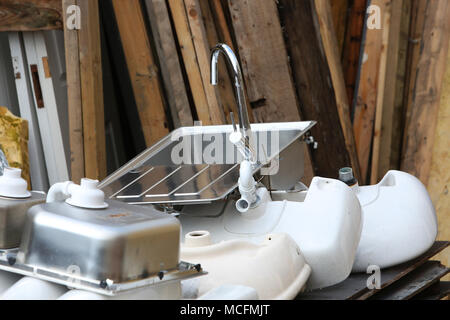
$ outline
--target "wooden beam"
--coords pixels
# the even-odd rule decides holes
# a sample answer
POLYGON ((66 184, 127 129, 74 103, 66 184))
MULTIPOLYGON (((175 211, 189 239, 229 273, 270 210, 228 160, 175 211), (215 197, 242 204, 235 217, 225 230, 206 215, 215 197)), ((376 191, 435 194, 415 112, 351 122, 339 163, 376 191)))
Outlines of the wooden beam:
MULTIPOLYGON (((371 171, 369 180, 371 184, 376 184, 378 181, 378 175, 379 163, 381 156, 380 150, 381 146, 381 138, 383 121, 386 120, 385 132, 390 134, 388 127, 388 120, 392 126, 392 113, 390 101, 388 106, 384 104, 389 102, 386 100, 386 89, 390 90, 392 88, 386 87, 386 81, 388 76, 387 71, 389 50, 391 30, 391 18, 393 5, 393 1, 386 1, 384 7, 382 7, 382 15, 381 19, 383 24, 382 29, 382 37, 380 57, 378 71, 378 81, 376 86, 377 94, 376 92, 375 119, 373 129, 372 154, 371 157, 371 171), (384 119, 383 115, 386 113, 389 117, 389 119, 384 119)), ((389 65, 389 71, 393 71, 396 66, 396 60, 394 65, 389 65)), ((396 58, 391 51, 391 57, 396 58)), ((391 96, 387 98, 391 100, 391 96)), ((392 85, 390 82, 388 85, 392 85)))
POLYGON ((332 82, 334 92, 335 104, 338 112, 340 123, 345 141, 345 145, 355 177, 360 180, 360 167, 356 149, 356 145, 351 122, 350 107, 348 102, 342 66, 340 60, 340 52, 333 27, 331 9, 328 0, 316 0, 315 3, 320 29, 322 44, 325 54, 332 82))
POLYGON ((363 38, 363 33, 366 14, 367 0, 353 0, 347 20, 347 26, 346 35, 342 50, 342 62, 346 86, 348 100, 352 111, 354 108, 355 100, 354 99, 357 77, 359 71, 361 46, 363 38))
MULTIPOLYGON (((299 106, 292 77, 290 73, 290 67, 285 43, 278 14, 278 9, 275 1, 259 1, 255 0, 241 1, 228 0, 228 3, 240 56, 241 64, 248 95, 256 122, 272 122, 295 121, 300 120, 299 106)), ((308 182, 314 174, 309 152, 305 150, 305 177, 308 182)), ((314 120, 316 119, 302 118, 306 120, 314 120)))
POLYGON ((63 18, 62 15, 62 0, 28 0, 24 1, 16 0, 2 0, 0 3, 0 31, 33 31, 57 29, 62 29, 63 18))
MULTIPOLYGON (((235 100, 234 89, 231 79, 228 73, 228 66, 223 57, 219 61, 219 68, 217 90, 220 98, 219 100, 220 104, 224 111, 225 121, 227 123, 231 123, 229 113, 233 111, 235 121, 238 121, 238 108, 235 100)), ((209 0, 199 0, 200 7, 209 48, 211 51, 219 41, 214 18, 211 11, 209 0)))
POLYGON ((379 182, 391 167, 391 149, 393 130, 393 120, 395 100, 397 92, 397 81, 396 77, 399 58, 400 33, 401 29, 403 0, 392 1, 390 16, 389 36, 385 65, 384 93, 383 97, 379 97, 379 105, 377 105, 377 112, 375 124, 374 137, 372 155, 371 180, 371 185, 379 182))
POLYGON ((418 54, 417 70, 410 86, 413 90, 407 112, 405 135, 404 139, 401 169, 416 176, 426 185, 428 181, 431 167, 431 157, 438 114, 442 83, 445 71, 449 43, 450 23, 448 17, 450 13, 450 3, 446 0, 437 0, 433 1, 425 1, 424 22, 423 32, 420 41, 420 48, 418 54))
POLYGON ((186 71, 198 118, 205 125, 209 125, 213 123, 209 110, 208 103, 204 90, 202 78, 197 60, 195 49, 193 42, 185 7, 183 1, 177 0, 168 0, 169 5, 177 35, 183 58, 184 66, 186 71))
MULTIPOLYGON (((236 55, 240 55, 238 51, 235 47, 228 23, 227 24, 226 12, 223 7, 221 0, 201 0, 200 4, 204 3, 209 4, 211 12, 211 18, 214 22, 216 28, 217 36, 216 42, 221 42, 227 44, 233 51, 236 55)), ((243 93, 246 95, 247 109, 250 123, 254 122, 253 111, 251 108, 246 88, 243 93)), ((235 112, 235 119, 237 122, 237 112, 236 107, 234 108, 232 107, 233 112, 235 112)), ((231 69, 227 64, 226 66, 230 71, 231 69)), ((229 86, 226 82, 224 86, 229 86)), ((233 85, 230 79, 230 85, 233 85)), ((225 77, 229 79, 231 77, 225 77)), ((227 116, 227 122, 229 119, 227 116)), ((221 63, 224 65, 226 63, 221 63)), ((236 105, 236 102, 233 103, 236 105)), ((218 75, 220 76, 222 73, 218 75)), ((211 46, 211 39, 210 44, 211 46)))
MULTIPOLYGON (((439 230, 438 233, 440 239, 450 239, 450 198, 449 194, 450 184, 450 164, 449 160, 450 141, 449 137, 450 119, 450 50, 447 56, 447 66, 441 92, 441 97, 438 117, 435 135, 435 141, 432 153, 432 162, 429 181, 427 188, 437 213, 439 230)), ((448 265, 450 265, 450 250, 445 251, 436 258, 441 260, 448 265)))
POLYGON ((367 29, 365 42, 363 50, 363 57, 359 81, 357 99, 355 107, 353 127, 356 141, 356 146, 361 169, 362 183, 367 183, 370 179, 370 159, 371 155, 374 130, 375 115, 376 111, 381 112, 384 92, 384 84, 386 67, 387 51, 387 47, 389 36, 389 28, 390 6, 392 0, 372 0, 371 4, 376 5, 380 7, 381 21, 381 29, 367 29))
MULTIPOLYGON (((66 76, 68 95, 68 108, 69 130, 71 179, 71 180, 79 184, 81 178, 85 177, 84 156, 83 120, 82 109, 81 87, 80 74, 79 54, 78 29, 69 30, 66 24, 68 15, 64 14, 64 40, 65 48, 66 70, 66 76)), ((65 13, 68 7, 77 4, 77 0, 63 0, 63 9, 65 13)))
POLYGON ((150 18, 151 27, 155 45, 158 53, 162 76, 167 94, 167 100, 170 107, 172 119, 174 123, 175 128, 193 125, 193 119, 188 98, 175 42, 174 35, 171 24, 168 10, 165 0, 146 0, 147 11, 150 18))
MULTIPOLYGON (((304 118, 318 121, 317 125, 310 131, 319 145, 318 149, 311 151, 315 174, 328 177, 336 177, 339 169, 351 165, 350 158, 346 150, 345 140, 341 126, 334 87, 330 81, 332 77, 325 50, 315 6, 314 0, 303 1, 287 0, 280 0, 280 15, 286 34, 286 42, 291 62, 292 72, 301 106, 301 114, 304 118)), ((333 28, 330 15, 328 20, 333 28)), ((326 14, 332 14, 328 10, 326 14)))
POLYGON ((113 0, 113 6, 124 51, 139 115, 147 146, 151 146, 169 133, 168 125, 165 113, 162 89, 159 77, 159 71, 154 61, 152 48, 147 33, 142 11, 139 0, 113 0))
POLYGON ((85 166, 85 176, 88 178, 101 180, 106 177, 106 156, 104 114, 103 95, 103 85, 101 59, 100 30, 99 21, 98 1, 86 0, 77 0, 81 11, 81 28, 78 33, 79 47, 80 71, 81 93, 83 124, 84 154, 85 166))
POLYGON ((212 124, 221 124, 225 123, 225 116, 218 96, 214 86, 210 85, 210 46, 207 37, 204 23, 200 6, 199 0, 184 0, 187 15, 193 42, 203 84, 203 86, 208 104, 209 113, 211 118, 212 124))
POLYGON ((259 1, 255 0, 241 1, 228 0, 238 46, 242 67, 250 101, 257 121, 265 122, 288 121, 296 121, 300 119, 298 105, 293 82, 290 73, 287 52, 278 15, 278 10, 275 1, 259 1))
POLYGON ((339 53, 342 56, 343 44, 344 46, 345 37, 347 26, 347 21, 349 5, 350 0, 333 0, 328 2, 331 6, 331 9, 334 28, 336 35, 339 53))
POLYGON ((395 87, 394 109, 392 117, 392 133, 390 157, 390 169, 400 169, 400 163, 405 117, 405 99, 404 95, 406 82, 407 64, 406 65, 409 40, 409 33, 411 18, 411 8, 412 2, 409 0, 404 0, 402 8, 398 57, 395 87))

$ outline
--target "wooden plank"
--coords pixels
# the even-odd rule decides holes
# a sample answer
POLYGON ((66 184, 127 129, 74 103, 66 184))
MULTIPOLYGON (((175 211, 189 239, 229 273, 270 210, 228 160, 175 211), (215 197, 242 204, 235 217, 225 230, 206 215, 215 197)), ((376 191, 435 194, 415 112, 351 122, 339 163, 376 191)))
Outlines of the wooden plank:
POLYGON ((28 32, 23 34, 24 44, 28 65, 28 69, 30 80, 33 83, 33 69, 37 70, 34 74, 36 80, 33 88, 35 109, 39 125, 47 171, 50 185, 61 181, 65 181, 69 179, 68 168, 65 155, 64 147, 53 85, 52 78, 46 78, 42 58, 48 56, 47 53, 44 35, 40 32, 28 32), (40 90, 43 106, 39 108, 37 95, 40 90))
POLYGON ((177 35, 178 40, 183 57, 184 67, 185 67, 198 118, 201 121, 203 125, 208 125, 212 124, 212 119, 209 111, 208 102, 206 97, 202 79, 191 34, 188 19, 183 1, 175 0, 168 0, 169 5, 177 35))
POLYGON ((242 67, 250 101, 257 121, 265 122, 288 121, 296 121, 300 119, 297 99, 295 93, 295 89, 290 74, 287 52, 284 42, 276 4, 273 0, 261 2, 256 0, 238 1, 229 0, 229 6, 238 46, 242 67))
POLYGON ((160 82, 158 75, 158 70, 153 58, 153 51, 147 33, 139 0, 122 1, 120 0, 113 0, 113 5, 127 63, 129 73, 132 84, 139 115, 147 146, 150 146, 168 134, 169 130, 164 107, 163 95, 160 82))
POLYGON ((395 93, 393 119, 390 158, 390 169, 400 169, 400 161, 404 127, 404 113, 405 115, 404 106, 404 96, 406 80, 407 66, 406 64, 409 39, 409 32, 411 20, 411 7, 412 1, 403 1, 401 19, 400 34, 398 54, 397 73, 396 72, 395 93))
POLYGON ((32 31, 58 29, 62 29, 63 18, 62 15, 62 4, 61 0, 29 0, 25 1, 15 0, 2 0, 0 3, 0 31, 32 31))
POLYGON ((170 107, 172 118, 175 128, 193 125, 193 119, 187 94, 176 46, 167 6, 165 0, 146 0, 147 11, 150 18, 152 33, 154 41, 158 54, 162 76, 167 94, 167 100, 170 107))
POLYGON ((26 69, 27 69, 25 57, 18 32, 12 32, 8 34, 16 87, 20 113, 21 117, 28 121, 29 140, 28 147, 30 170, 31 185, 33 190, 42 191, 46 192, 49 187, 48 178, 45 163, 41 138, 39 131, 39 126, 34 106, 32 89, 26 75, 26 69))
POLYGON ((337 42, 333 28, 331 10, 328 0, 316 0, 315 5, 319 22, 323 48, 326 56, 334 91, 335 102, 339 116, 341 126, 345 141, 345 145, 355 177, 359 180, 360 178, 360 167, 356 149, 356 145, 351 121, 350 108, 346 94, 344 76, 340 61, 340 54, 337 42))
MULTIPOLYGON (((228 0, 228 4, 238 48, 243 73, 249 99, 256 122, 272 122, 295 121, 300 120, 299 107, 294 85, 290 72, 290 68, 285 44, 279 19, 277 7, 275 1, 266 1, 262 2, 257 0, 239 1, 228 0)), ((308 150, 305 150, 305 179, 308 184, 314 175, 314 171, 308 150)), ((317 120, 305 118, 303 120, 317 120)))
POLYGON ((295 81, 297 93, 301 104, 301 113, 304 118, 318 121, 317 125, 310 131, 319 145, 317 149, 311 151, 312 160, 316 174, 329 177, 336 177, 338 172, 341 167, 351 166, 350 158, 346 150, 345 138, 341 127, 334 86, 330 84, 331 72, 323 45, 319 21, 315 10, 314 1, 303 1, 281 0, 280 5, 280 15, 286 34, 286 41, 291 63, 293 77, 295 81))
POLYGON ((396 94, 396 80, 400 34, 403 0, 400 0, 391 2, 389 22, 389 30, 387 30, 385 35, 388 39, 386 45, 387 51, 385 51, 386 56, 383 62, 385 66, 380 66, 384 71, 384 77, 379 79, 379 87, 384 83, 383 88, 379 88, 377 100, 377 107, 373 142, 372 151, 371 184, 375 184, 380 181, 390 168, 392 132, 394 107, 396 94))
POLYGON ((418 295, 412 298, 412 300, 440 300, 450 296, 450 281, 441 281, 434 284, 422 292, 418 295))
POLYGON ((113 75, 111 79, 114 85, 115 90, 113 99, 117 102, 117 111, 120 116, 122 126, 121 127, 127 140, 124 146, 127 158, 131 159, 138 154, 142 152, 147 148, 143 130, 139 116, 137 104, 134 95, 132 81, 128 70, 124 51, 118 27, 116 22, 113 5, 112 1, 99 1, 99 6, 101 17, 101 28, 104 32, 104 44, 107 49, 105 52, 108 58, 103 63, 112 62, 109 67, 103 68, 105 70, 109 69, 113 75))
POLYGON ((446 0, 426 1, 424 27, 421 42, 416 75, 412 80, 411 88, 413 88, 412 97, 408 106, 407 112, 401 169, 414 175, 427 185, 431 168, 431 158, 440 100, 441 89, 447 61, 450 27, 450 3, 446 0))
MULTIPOLYGON (((219 59, 218 84, 217 89, 220 99, 220 104, 224 111, 225 121, 227 123, 231 123, 229 115, 230 111, 234 113, 234 118, 237 124, 238 118, 238 107, 235 99, 234 88, 228 73, 228 65, 223 57, 219 59)), ((198 1, 201 11, 201 15, 203 22, 208 44, 210 52, 219 41, 214 19, 211 10, 210 5, 208 0, 200 0, 198 1)))
MULTIPOLYGON (((211 12, 211 18, 214 22, 216 29, 217 34, 217 38, 216 42, 226 43, 233 51, 238 57, 240 53, 236 50, 230 30, 225 13, 221 0, 201 0, 200 4, 209 4, 211 12)), ((250 123, 254 122, 253 111, 251 108, 247 92, 245 88, 244 93, 246 97, 247 109, 250 123)), ((235 119, 237 122, 237 108, 236 106, 232 109, 235 114, 235 119)), ((229 65, 226 65, 229 71, 230 71, 229 65)), ((230 80, 230 85, 234 85, 231 82, 230 80)), ((228 86, 227 82, 224 86, 228 86)), ((230 79, 230 76, 225 78, 230 79)), ((221 63, 225 65, 224 61, 221 63)), ((210 40, 210 46, 211 44, 211 38, 210 40)), ((224 73, 220 73, 219 76, 224 73)), ((227 122, 229 119, 227 116, 227 122)), ((233 103, 236 105, 236 102, 233 103)))
MULTIPOLYGON (((370 161, 376 116, 376 112, 381 113, 384 93, 384 87, 387 56, 387 46, 389 38, 389 21, 391 0, 373 0, 370 5, 376 5, 380 7, 382 29, 367 29, 361 71, 359 81, 357 99, 355 107, 353 126, 362 178, 361 182, 364 184, 370 181, 370 161)), ((375 132, 378 138, 379 132, 375 132)))
POLYGON ((209 113, 211 118, 212 124, 221 124, 225 123, 225 117, 222 106, 219 101, 220 97, 216 93, 215 87, 210 84, 210 46, 208 42, 200 5, 198 0, 184 0, 187 15, 193 42, 203 84, 203 86, 208 104, 209 113))
POLYGON ((98 1, 86 0, 78 0, 81 12, 81 28, 78 33, 79 41, 80 76, 83 124, 85 175, 88 178, 101 180, 106 177, 106 156, 104 114, 103 97, 103 85, 101 59, 100 34, 99 20, 98 1))
MULTIPOLYGON (((84 157, 83 120, 82 107, 80 73, 79 54, 78 29, 69 30, 67 27, 67 14, 64 14, 64 42, 65 48, 66 70, 67 91, 68 103, 69 134, 70 148, 70 158, 71 180, 78 184, 81 178, 85 178, 84 157)), ((66 13, 69 6, 78 4, 76 0, 63 0, 63 9, 66 13)))
MULTIPOLYGON (((367 287, 367 280, 370 275, 365 273, 352 273, 347 279, 340 283, 330 287, 301 294, 296 298, 302 300, 331 300, 358 299, 364 296, 364 298, 368 298, 377 292, 377 290, 369 290, 367 287)), ((408 262, 389 268, 381 270, 381 288, 384 288, 394 283, 422 265, 432 257, 446 249, 450 244, 448 241, 436 241, 433 245, 426 253, 408 262)))
POLYGON ((346 86, 348 100, 352 111, 354 104, 354 99, 357 77, 359 71, 361 46, 363 38, 363 32, 365 24, 366 9, 367 5, 367 0, 353 0, 347 20, 346 36, 344 42, 342 50, 342 62, 346 86))
POLYGON ((444 276, 450 272, 450 269, 444 266, 438 261, 427 261, 421 266, 409 274, 398 281, 397 281, 388 287, 374 294, 370 299, 373 300, 408 300, 419 294, 440 280, 444 276))
POLYGON ((345 37, 347 26, 347 20, 349 5, 350 0, 334 0, 328 2, 331 6, 332 17, 334 28, 336 35, 339 54, 342 55, 343 45, 344 45, 345 37))
MULTIPOLYGON (((435 141, 432 153, 432 162, 429 181, 427 188, 437 213, 438 223, 438 239, 450 239, 450 196, 449 192, 450 186, 450 163, 448 160, 450 156, 450 141, 449 137, 450 133, 449 129, 450 127, 450 51, 449 49, 446 71, 443 84, 437 124, 435 134, 435 141)), ((446 265, 450 266, 450 249, 434 259, 441 259, 446 265)), ((450 275, 447 279, 450 279, 450 275)))

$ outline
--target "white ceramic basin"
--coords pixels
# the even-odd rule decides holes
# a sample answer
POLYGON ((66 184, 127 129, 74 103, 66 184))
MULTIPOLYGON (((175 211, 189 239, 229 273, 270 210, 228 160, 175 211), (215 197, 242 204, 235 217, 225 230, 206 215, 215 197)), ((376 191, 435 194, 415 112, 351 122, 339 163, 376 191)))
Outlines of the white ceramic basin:
POLYGON ((382 268, 390 267, 418 257, 429 249, 433 244, 436 238, 438 229, 436 215, 433 205, 425 187, 419 180, 410 174, 398 171, 389 171, 378 185, 361 187, 354 189, 361 203, 364 223, 361 238, 353 268, 353 272, 366 272, 368 266, 376 265, 382 268))
POLYGON ((311 268, 307 265, 300 249, 293 239, 288 234, 276 234, 268 235, 261 243, 256 244, 246 240, 231 240, 213 244, 208 240, 204 241, 196 239, 208 237, 208 233, 193 233, 187 235, 187 241, 181 249, 181 258, 201 263, 203 268, 208 271, 208 275, 183 281, 184 286, 190 288, 191 294, 187 298, 198 298, 217 288, 229 285, 236 285, 254 289, 259 299, 268 300, 280 299, 284 300, 294 298, 303 290, 311 272, 311 268))
MULTIPOLYGON (((223 240, 244 239, 258 243, 271 233, 287 233, 293 238, 300 248, 312 270, 311 276, 307 285, 308 289, 322 288, 336 284, 346 279, 351 271, 362 228, 361 211, 359 202, 353 191, 341 181, 315 177, 305 198, 303 193, 298 194, 298 201, 272 201, 269 194, 265 188, 258 189, 258 194, 262 201, 260 206, 243 214, 237 212, 233 201, 229 201, 223 214, 217 213, 217 205, 194 206, 190 208, 185 207, 184 214, 180 215, 183 235, 198 230, 208 230, 211 234, 212 243, 218 243, 223 240)), ((289 198, 292 200, 296 197, 290 193, 289 198)))

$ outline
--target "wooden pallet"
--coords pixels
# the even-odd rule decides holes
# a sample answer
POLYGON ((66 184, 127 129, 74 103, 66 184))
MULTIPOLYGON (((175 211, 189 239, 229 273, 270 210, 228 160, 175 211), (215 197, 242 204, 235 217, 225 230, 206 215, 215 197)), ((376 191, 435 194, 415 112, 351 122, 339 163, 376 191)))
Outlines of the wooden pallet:
POLYGON ((344 281, 336 285, 320 290, 316 290, 299 295, 296 299, 303 300, 365 300, 369 299, 384 300, 430 299, 440 299, 446 296, 450 293, 450 287, 448 282, 440 282, 440 279, 450 272, 450 268, 443 266, 439 261, 430 261, 430 259, 450 245, 450 241, 437 241, 426 253, 417 258, 403 264, 386 269, 381 270, 381 289, 377 289, 371 290, 367 288, 367 280, 370 274, 360 273, 352 274, 344 281))

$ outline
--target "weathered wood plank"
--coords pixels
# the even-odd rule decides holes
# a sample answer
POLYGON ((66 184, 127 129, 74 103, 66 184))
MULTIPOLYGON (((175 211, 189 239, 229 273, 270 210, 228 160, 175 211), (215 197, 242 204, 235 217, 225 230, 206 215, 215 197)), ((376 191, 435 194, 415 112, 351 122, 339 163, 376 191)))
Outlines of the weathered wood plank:
POLYGON ((407 64, 406 65, 409 39, 409 33, 411 18, 411 8, 412 2, 409 0, 404 0, 402 8, 400 33, 396 79, 395 86, 395 95, 393 117, 392 133, 390 157, 390 169, 400 169, 400 161, 404 128, 405 102, 404 104, 405 99, 404 95, 406 82, 407 64))
POLYGON ((187 15, 193 42, 202 80, 205 93, 208 104, 208 108, 212 124, 222 124, 226 122, 224 113, 218 96, 214 86, 210 85, 210 46, 207 37, 204 23, 199 1, 197 0, 184 0, 187 15))
MULTIPOLYGON (((370 297, 375 294, 378 290, 369 290, 367 287, 368 274, 364 273, 352 273, 347 279, 340 283, 330 287, 301 294, 296 299, 307 300, 344 300, 358 299, 362 300, 370 297)), ((436 241, 433 245, 427 252, 415 259, 393 267, 381 270, 381 291, 409 274, 428 261, 432 257, 446 249, 449 246, 450 242, 442 241, 436 241)))
POLYGON ((81 12, 81 28, 78 33, 79 45, 80 73, 83 126, 85 173, 86 178, 102 180, 106 175, 106 156, 105 133, 104 116, 103 93, 103 85, 101 61, 100 32, 99 20, 98 1, 86 0, 78 0, 81 12))
POLYGON ((449 273, 450 269, 444 266, 439 261, 428 261, 418 268, 402 279, 396 282, 387 288, 377 293, 370 298, 372 300, 408 300, 418 295, 433 284, 437 282, 444 276, 449 273))
POLYGON ((139 0, 131 0, 127 1, 113 0, 113 5, 126 60, 141 123, 147 146, 150 146, 166 135, 169 131, 165 113, 162 89, 159 77, 159 71, 153 59, 153 51, 147 33, 142 11, 139 0))
POLYGON ((394 107, 397 90, 396 86, 397 82, 396 76, 398 63, 402 12, 403 4, 403 0, 392 1, 391 9, 388 46, 386 56, 385 76, 384 93, 383 97, 378 97, 379 101, 377 108, 372 155, 371 180, 371 184, 377 184, 390 168, 393 121, 394 107))
MULTIPOLYGON (((220 104, 224 111, 225 122, 231 123, 229 113, 233 111, 235 120, 238 121, 238 109, 234 94, 234 87, 231 81, 225 59, 221 58, 219 61, 219 68, 217 90, 220 99, 219 100, 220 104)), ((199 0, 199 4, 201 9, 202 17, 207 39, 210 51, 219 41, 215 23, 208 0, 199 0)))
MULTIPOLYGON (((450 196, 449 192, 450 186, 450 154, 450 51, 449 49, 446 71, 443 84, 437 124, 435 134, 435 141, 432 153, 432 162, 429 181, 427 188, 437 213, 439 230, 438 231, 438 239, 450 239, 450 196)), ((435 259, 440 259, 448 266, 450 266, 450 250, 448 250, 435 259)))
POLYGON ((316 174, 328 177, 336 177, 340 167, 351 166, 350 159, 346 150, 345 140, 342 130, 333 85, 330 81, 331 75, 326 54, 323 45, 319 23, 315 7, 314 0, 309 1, 280 0, 280 15, 286 34, 286 42, 288 50, 297 92, 301 105, 301 113, 304 118, 318 121, 317 125, 310 131, 319 145, 318 149, 311 151, 312 160, 316 174))
POLYGON ((364 23, 366 14, 367 0, 354 0, 347 19, 347 27, 345 40, 343 46, 342 61, 346 86, 348 100, 352 111, 354 108, 355 100, 354 99, 357 77, 359 69, 361 45, 363 38, 364 23))
POLYGON ((165 0, 146 0, 147 10, 150 20, 154 42, 158 53, 162 75, 167 94, 167 100, 170 107, 172 118, 175 128, 193 125, 193 119, 187 94, 176 46, 167 6, 165 0))
MULTIPOLYGON (((213 19, 216 28, 217 36, 217 40, 228 45, 233 51, 237 55, 239 54, 235 47, 225 14, 225 11, 221 2, 221 0, 201 0, 200 4, 204 3, 208 3, 211 11, 211 19, 213 19)), ((244 94, 246 95, 247 109, 250 123, 254 122, 253 111, 251 108, 250 103, 248 97, 247 90, 244 90, 244 94)), ((235 119, 237 122, 237 105, 233 108, 232 108, 235 113, 235 119)), ((233 85, 230 79, 229 84, 233 86, 233 85)), ((219 78, 222 74, 224 73, 219 73, 219 78)), ((229 66, 227 65, 228 70, 230 70, 229 66)), ((231 79, 229 76, 225 78, 231 79)), ((227 87, 228 85, 226 82, 225 84, 227 87)), ((222 62, 223 66, 225 64, 222 62)), ((229 119, 227 117, 227 122, 229 119)), ((233 103, 236 105, 236 102, 233 103)), ((234 98, 234 92, 233 95, 234 98)))
POLYGON ((272 1, 259 1, 255 0, 239 1, 229 0, 229 6, 238 46, 242 67, 250 101, 254 111, 257 121, 265 122, 288 121, 295 121, 300 119, 297 100, 293 83, 290 74, 287 53, 278 16, 276 3, 272 1))
POLYGON ((450 23, 450 2, 446 0, 438 0, 434 1, 426 1, 424 25, 420 48, 417 70, 415 77, 411 78, 413 90, 407 112, 401 169, 414 175, 427 185, 431 166, 431 158, 433 147, 441 93, 441 89, 445 71, 449 43, 450 23))
POLYGON ((209 125, 213 123, 209 111, 208 102, 206 97, 202 79, 197 59, 187 16, 184 4, 184 1, 176 0, 168 0, 169 5, 182 55, 184 64, 194 102, 198 118, 205 125, 209 125))
POLYGON ((356 145, 351 121, 350 108, 346 94, 344 77, 340 60, 340 54, 337 42, 333 28, 331 11, 329 3, 327 0, 316 0, 315 5, 318 17, 323 48, 325 53, 332 82, 334 93, 336 107, 338 112, 341 126, 345 141, 346 148, 355 177, 359 180, 360 178, 360 167, 356 149, 356 145))
POLYGON ((58 29, 62 29, 63 18, 62 13, 62 0, 27 0, 23 1, 17 0, 2 0, 0 3, 0 31, 32 31, 58 29))
MULTIPOLYGON (((382 113, 382 105, 384 93, 384 86, 387 56, 387 46, 389 38, 389 21, 391 0, 373 0, 370 4, 380 6, 380 11, 381 29, 367 29, 361 70, 358 87, 357 101, 355 106, 354 119, 353 125, 357 151, 361 170, 362 182, 367 183, 370 179, 370 161, 375 123, 375 115, 377 111, 382 113)), ((379 135, 378 131, 375 135, 379 135)))
MULTIPOLYGON (((300 121, 299 107, 294 85, 291 76, 287 53, 278 14, 278 9, 274 1, 259 1, 255 0, 241 1, 229 0, 228 4, 237 44, 248 95, 256 122, 300 121)), ((308 184, 314 175, 309 152, 305 149, 305 180, 308 184)), ((317 120, 305 118, 303 120, 317 120)))
POLYGON ((330 1, 331 9, 334 28, 336 35, 339 53, 342 54, 343 47, 344 43, 347 26, 347 20, 349 5, 349 0, 334 0, 330 1))
MULTIPOLYGON (((78 184, 85 175, 84 160, 83 118, 82 113, 81 85, 80 78, 79 43, 78 40, 78 30, 69 30, 67 27, 67 15, 64 13, 64 40, 65 48, 66 70, 66 76, 68 95, 68 108, 69 130, 70 154, 71 180, 78 184)), ((77 0, 63 0, 63 9, 65 13, 68 7, 77 4, 77 0)))

